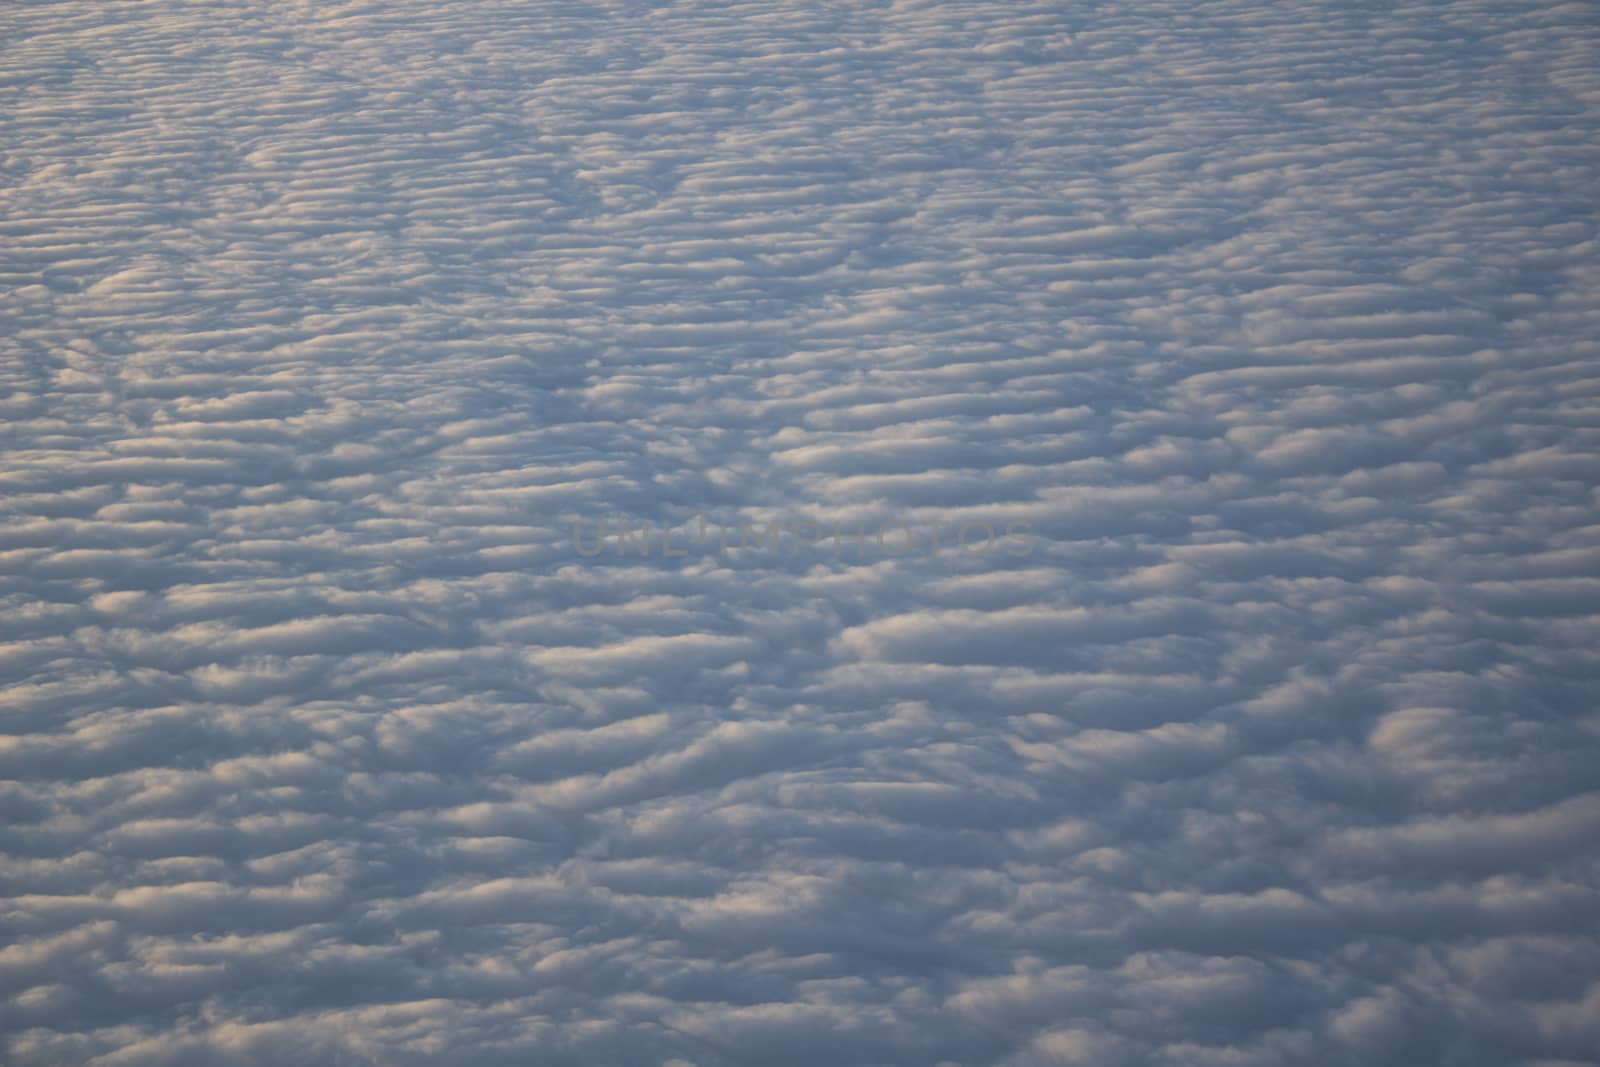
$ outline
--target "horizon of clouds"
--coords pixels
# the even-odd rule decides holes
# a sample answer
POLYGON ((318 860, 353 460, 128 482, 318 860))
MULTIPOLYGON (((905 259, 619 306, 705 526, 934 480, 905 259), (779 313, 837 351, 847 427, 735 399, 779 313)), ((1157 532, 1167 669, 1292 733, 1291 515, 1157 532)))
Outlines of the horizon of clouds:
POLYGON ((0 1013, 0 1057, 19 1066, 352 1063, 876 1064, 1589 1065, 1600 1045, 1600 713, 1595 706, 1600 624, 1600 30, 1585 5, 1464 0, 1394 5, 936 0, 800 5, 764 1, 117 4, 13 4, 0 61, 0 1013), (697 515, 729 529, 994 526, 992 551, 723 551, 703 537, 687 555, 577 551, 600 518, 687 524, 697 515), (1028 532, 1027 555, 1006 552, 1007 524, 1028 532))

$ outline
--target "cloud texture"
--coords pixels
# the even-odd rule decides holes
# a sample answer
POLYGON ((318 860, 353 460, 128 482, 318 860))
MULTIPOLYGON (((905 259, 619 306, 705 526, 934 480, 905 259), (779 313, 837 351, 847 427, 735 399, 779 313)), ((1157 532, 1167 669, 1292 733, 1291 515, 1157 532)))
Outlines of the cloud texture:
POLYGON ((0 702, 0 1059, 43 1065, 798 1065, 1576 1065, 1600 1049, 1600 242, 1600 31, 1587 4, 980 0, 277 3, 13 3, 0 38, 0 702), (727 553, 694 536, 697 517, 755 527, 917 525, 903 554, 791 543, 727 553), (688 554, 577 550, 572 527, 622 519, 676 531, 688 554), (1029 530, 1028 554, 956 548, 960 523, 1029 530))

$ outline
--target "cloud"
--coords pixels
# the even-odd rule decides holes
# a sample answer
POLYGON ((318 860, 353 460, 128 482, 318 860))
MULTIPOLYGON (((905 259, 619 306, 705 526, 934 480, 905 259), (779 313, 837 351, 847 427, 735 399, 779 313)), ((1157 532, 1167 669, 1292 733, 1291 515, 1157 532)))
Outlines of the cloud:
POLYGON ((8 176, 0 213, 0 1061, 42 1064, 816 1064, 1574 1064, 1592 1062, 1600 1007, 1596 545, 1597 69, 1593 20, 1581 5, 1222 3, 901 0, 880 4, 440 2, 108 5, 62 0, 11 11, 2 64, 8 176), (722 552, 707 523, 862 528, 862 543, 722 552), (599 523, 651 524, 654 551, 579 552, 599 523), (880 551, 874 532, 905 524, 915 551, 880 551), (958 549, 987 525, 994 550, 958 549))

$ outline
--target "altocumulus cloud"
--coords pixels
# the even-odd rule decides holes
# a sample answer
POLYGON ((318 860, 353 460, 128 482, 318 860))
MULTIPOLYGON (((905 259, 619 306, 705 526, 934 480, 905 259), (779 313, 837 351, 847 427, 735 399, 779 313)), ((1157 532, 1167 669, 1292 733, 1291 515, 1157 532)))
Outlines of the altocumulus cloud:
POLYGON ((1459 0, 1425 3, 911 0, 816 4, 696 0, 109 3, 10 4, 0 48, 0 599, 0 1059, 44 1065, 818 1064, 1576 1067, 1600 1049, 1600 659, 1600 242, 1600 31, 1585 4, 1459 0), (571 528, 604 517, 659 523, 701 514, 731 523, 1026 528, 1032 552, 578 554, 571 528))

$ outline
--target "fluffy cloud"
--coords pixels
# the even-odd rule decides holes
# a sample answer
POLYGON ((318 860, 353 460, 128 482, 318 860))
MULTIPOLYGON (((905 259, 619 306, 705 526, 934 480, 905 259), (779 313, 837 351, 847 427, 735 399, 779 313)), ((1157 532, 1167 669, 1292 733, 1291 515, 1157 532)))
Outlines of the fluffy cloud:
POLYGON ((1590 1063, 1600 1042, 1600 758, 1596 404, 1600 87, 1591 14, 1578 4, 1403 5, 905 0, 836 6, 750 2, 59 3, 11 11, 0 88, 7 116, 0 354, 0 1059, 32 1065, 547 1064, 1470 1065, 1590 1063), (651 528, 644 543, 588 551, 599 522, 651 528), (727 552, 704 524, 788 534, 727 552))

